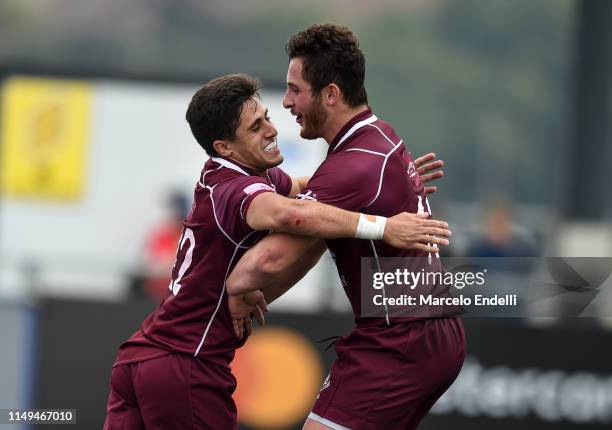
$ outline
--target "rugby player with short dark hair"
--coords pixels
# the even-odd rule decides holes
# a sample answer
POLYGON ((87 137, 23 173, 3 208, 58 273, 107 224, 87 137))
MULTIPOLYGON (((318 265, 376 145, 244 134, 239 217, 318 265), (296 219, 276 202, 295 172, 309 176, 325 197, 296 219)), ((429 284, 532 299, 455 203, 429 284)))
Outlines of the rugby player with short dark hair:
MULTIPOLYGON (((235 327, 229 311, 229 302, 233 301, 237 307, 244 306, 262 321, 265 304, 256 293, 247 295, 255 301, 247 303, 243 297, 228 297, 225 283, 227 276, 244 253, 272 230, 329 238, 349 237, 382 239, 395 246, 410 248, 431 246, 433 235, 448 236, 447 224, 406 213, 391 217, 369 217, 316 202, 290 199, 300 191, 305 181, 291 178, 277 166, 284 160, 276 143, 277 133, 260 99, 258 82, 245 75, 227 75, 210 81, 195 93, 187 111, 187 120, 197 141, 211 157, 205 164, 195 187, 193 205, 185 221, 166 298, 143 322, 140 329, 120 346, 111 375, 111 386, 104 429, 174 429, 237 429, 236 409, 232 396, 236 382, 229 365, 237 348, 244 344, 247 336, 235 337, 235 329, 243 330, 245 326, 235 327)), ((248 332, 252 321, 248 318, 244 323, 248 332)), ((447 239, 439 238, 437 244, 447 244, 447 239)))
MULTIPOLYGON (((258 288, 269 301, 282 294, 316 262, 327 245, 336 264, 342 284, 352 306, 356 325, 353 331, 335 344, 337 357, 304 426, 305 430, 326 429, 415 429, 428 411, 459 374, 465 355, 465 337, 462 322, 456 317, 434 318, 427 316, 366 318, 361 315, 361 258, 368 257, 378 261, 383 257, 415 257, 430 262, 427 270, 443 270, 435 249, 416 249, 400 249, 378 240, 356 240, 352 238, 322 239, 286 234, 274 234, 265 238, 243 256, 226 282, 229 294, 243 294, 258 288)), ((329 24, 314 25, 290 38, 286 48, 289 59, 286 92, 282 103, 296 118, 302 137, 309 139, 324 138, 329 145, 327 156, 297 197, 325 203, 350 211, 365 212, 388 217, 404 211, 419 214, 430 213, 426 190, 412 157, 390 125, 376 117, 369 108, 365 86, 365 60, 356 36, 346 27, 329 24)))

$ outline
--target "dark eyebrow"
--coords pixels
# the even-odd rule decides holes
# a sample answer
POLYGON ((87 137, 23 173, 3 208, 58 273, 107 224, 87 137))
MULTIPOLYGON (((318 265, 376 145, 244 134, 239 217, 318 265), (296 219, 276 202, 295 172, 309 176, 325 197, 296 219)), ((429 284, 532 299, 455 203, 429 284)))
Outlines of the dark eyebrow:
POLYGON ((296 84, 289 82, 287 82, 287 86, 295 89, 299 89, 299 88, 296 84))
MULTIPOLYGON (((247 129, 250 130, 254 129, 256 125, 257 125, 262 121, 262 117, 258 117, 249 125, 247 129)), ((264 118, 267 118, 268 116, 268 109, 266 109, 264 116, 264 118)))

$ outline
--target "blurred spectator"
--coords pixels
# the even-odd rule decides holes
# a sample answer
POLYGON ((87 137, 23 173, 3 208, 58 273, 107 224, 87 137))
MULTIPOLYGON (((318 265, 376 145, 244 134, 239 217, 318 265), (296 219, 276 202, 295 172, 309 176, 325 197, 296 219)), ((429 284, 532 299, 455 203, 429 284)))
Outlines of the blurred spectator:
POLYGON ((485 209, 484 230, 481 237, 477 238, 468 248, 467 257, 488 257, 501 259, 495 264, 498 268, 513 271, 522 271, 528 269, 527 261, 520 261, 511 257, 533 257, 538 255, 538 251, 532 238, 525 232, 515 226, 512 219, 512 210, 510 204, 503 200, 496 200, 485 209), (502 258, 511 258, 504 263, 502 258))
POLYGON ((187 215, 188 207, 188 201, 185 195, 177 191, 172 191, 165 202, 168 212, 164 220, 159 224, 154 226, 147 235, 144 252, 145 269, 143 287, 145 294, 157 301, 163 299, 167 292, 173 265, 175 261, 178 243, 182 233, 183 221, 187 215))

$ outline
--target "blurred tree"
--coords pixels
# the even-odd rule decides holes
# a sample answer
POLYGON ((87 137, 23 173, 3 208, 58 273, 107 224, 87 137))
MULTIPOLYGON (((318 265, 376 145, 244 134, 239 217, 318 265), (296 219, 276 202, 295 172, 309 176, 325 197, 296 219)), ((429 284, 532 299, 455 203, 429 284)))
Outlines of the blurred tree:
POLYGON ((0 62, 26 61, 34 64, 124 72, 178 76, 201 76, 203 80, 217 74, 239 71, 254 74, 283 86, 287 61, 283 46, 290 35, 314 22, 336 22, 350 25, 360 37, 368 62, 367 85, 372 105, 379 115, 392 123, 415 155, 432 149, 448 162, 446 169, 450 178, 441 189, 441 196, 459 200, 480 201, 483 194, 502 193, 517 201, 556 205, 561 194, 561 164, 567 141, 565 125, 570 45, 572 41, 574 0, 455 0, 355 2, 314 0, 308 3, 274 0, 266 2, 179 0, 172 2, 157 0, 67 2, 62 0, 1 0, 0 5, 0 62))

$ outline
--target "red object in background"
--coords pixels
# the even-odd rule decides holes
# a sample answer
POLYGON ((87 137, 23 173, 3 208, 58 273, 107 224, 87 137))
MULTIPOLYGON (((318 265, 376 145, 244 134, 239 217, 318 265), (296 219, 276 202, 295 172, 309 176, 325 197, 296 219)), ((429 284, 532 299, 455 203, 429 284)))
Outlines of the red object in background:
POLYGON ((144 286, 145 292, 151 297, 159 301, 163 299, 167 294, 168 288, 170 282, 172 267, 175 261, 177 245, 182 232, 182 223, 166 223, 154 228, 151 232, 146 244, 147 277, 144 286))

